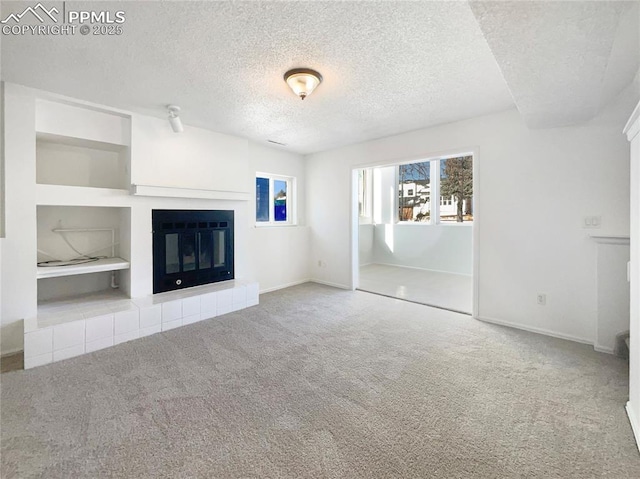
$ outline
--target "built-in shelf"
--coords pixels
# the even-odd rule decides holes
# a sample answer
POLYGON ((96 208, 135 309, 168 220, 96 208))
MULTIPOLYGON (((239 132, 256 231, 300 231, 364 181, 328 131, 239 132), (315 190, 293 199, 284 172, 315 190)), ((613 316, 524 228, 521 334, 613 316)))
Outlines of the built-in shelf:
POLYGON ((90 206, 123 207, 130 206, 130 194, 128 190, 124 189, 98 188, 93 187, 71 186, 44 184, 38 184, 36 187, 36 205, 82 206, 90 206))
POLYGON ((131 194, 138 196, 167 197, 180 198, 208 199, 217 200, 226 200, 247 201, 251 199, 251 194, 247 192, 212 190, 195 189, 159 186, 150 186, 133 184, 131 187, 131 194))
POLYGON ((99 272, 123 270, 129 269, 131 263, 121 258, 104 258, 92 262, 69 266, 59 266, 37 267, 37 278, 40 279, 79 275, 99 272))

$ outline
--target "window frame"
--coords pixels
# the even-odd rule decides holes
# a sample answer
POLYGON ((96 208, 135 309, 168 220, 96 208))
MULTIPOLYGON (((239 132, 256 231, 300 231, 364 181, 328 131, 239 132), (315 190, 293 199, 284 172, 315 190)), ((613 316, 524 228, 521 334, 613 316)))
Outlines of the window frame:
MULTIPOLYGON (((357 172, 362 172, 363 178, 362 199, 363 205, 362 212, 358 207, 358 214, 360 223, 371 223, 373 218, 373 168, 360 168, 357 172)), ((359 183, 358 186, 358 203, 360 203, 360 194, 359 183)))
POLYGON ((459 158, 470 155, 475 165, 475 155, 470 153, 444 157, 420 160, 397 164, 395 173, 396 179, 396 191, 403 191, 400 179, 400 168, 405 165, 419 163, 430 163, 430 199, 436 198, 440 198, 440 201, 430 202, 430 214, 429 221, 424 222, 418 221, 407 221, 401 219, 399 208, 399 194, 395 196, 394 203, 395 223, 399 225, 415 225, 430 226, 434 225, 457 226, 466 226, 473 225, 475 218, 470 221, 457 222, 441 221, 441 206, 451 206, 453 203, 453 198, 449 197, 449 204, 443 204, 443 199, 440 186, 441 178, 441 161, 451 159, 459 158))
POLYGON ((293 226, 297 225, 296 204, 297 193, 296 186, 296 178, 291 176, 261 172, 256 172, 253 186, 254 190, 254 222, 256 227, 274 227, 293 226), (259 178, 269 179, 269 206, 268 210, 269 214, 269 221, 258 221, 257 216, 257 199, 256 180, 259 178), (282 181, 286 183, 287 217, 286 221, 275 221, 274 200, 275 189, 274 187, 275 181, 282 181))

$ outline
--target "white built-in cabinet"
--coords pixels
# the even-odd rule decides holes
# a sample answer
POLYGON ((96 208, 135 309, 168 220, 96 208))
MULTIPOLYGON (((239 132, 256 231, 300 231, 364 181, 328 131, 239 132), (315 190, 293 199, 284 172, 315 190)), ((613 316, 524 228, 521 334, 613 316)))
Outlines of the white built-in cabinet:
POLYGON ((624 130, 631 147, 630 158, 630 241, 630 363, 629 367, 630 381, 629 400, 626 407, 636 440, 640 447, 640 298, 640 104, 638 104, 631 116, 624 130))

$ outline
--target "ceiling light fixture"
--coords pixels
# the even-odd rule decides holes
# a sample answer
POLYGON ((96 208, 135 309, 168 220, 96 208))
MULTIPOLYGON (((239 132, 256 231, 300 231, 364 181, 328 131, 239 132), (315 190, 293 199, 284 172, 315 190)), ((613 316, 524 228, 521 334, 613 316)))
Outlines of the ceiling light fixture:
POLYGON ((176 133, 180 133, 184 131, 183 125, 179 116, 180 111, 181 111, 180 107, 173 105, 168 105, 167 108, 169 114, 168 119, 172 129, 176 133))
POLYGON ((321 74, 313 70, 305 68, 299 68, 287 71, 285 74, 284 79, 291 89, 297 95, 303 100, 314 91, 315 88, 322 82, 323 78, 321 74))

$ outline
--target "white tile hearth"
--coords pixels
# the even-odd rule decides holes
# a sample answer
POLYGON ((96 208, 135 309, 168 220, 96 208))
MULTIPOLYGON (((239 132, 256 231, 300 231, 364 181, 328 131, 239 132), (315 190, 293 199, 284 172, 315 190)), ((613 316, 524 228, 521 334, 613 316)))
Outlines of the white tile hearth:
POLYGON ((175 300, 162 304, 162 323, 166 323, 174 321, 182 317, 182 300, 175 300))
POLYGON ((59 301, 44 302, 38 306, 38 316, 25 319, 24 350, 26 369, 88 353, 153 334, 213 318, 220 315, 258 305, 259 283, 233 280, 140 298, 129 299, 119 290, 80 296, 59 301))

